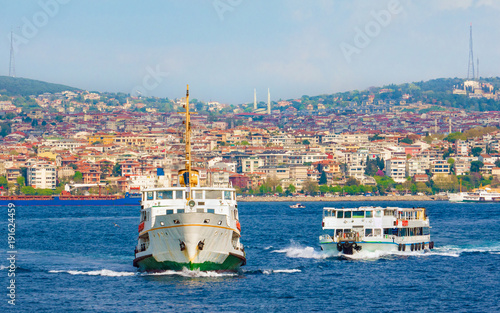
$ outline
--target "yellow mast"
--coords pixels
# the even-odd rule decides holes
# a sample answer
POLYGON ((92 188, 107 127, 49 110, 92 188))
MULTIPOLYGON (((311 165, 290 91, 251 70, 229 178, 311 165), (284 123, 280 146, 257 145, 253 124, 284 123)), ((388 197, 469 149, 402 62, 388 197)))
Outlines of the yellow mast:
MULTIPOLYGON (((180 170, 178 174, 179 176, 179 182, 181 186, 190 187, 194 187, 198 185, 198 170, 191 170, 191 124, 190 120, 189 97, 189 85, 187 85, 187 88, 184 108, 187 110, 184 112, 179 112, 179 114, 186 114, 185 126, 186 124, 185 135, 185 146, 186 156, 185 165, 185 169, 180 170)), ((188 195, 188 200, 190 197, 188 195)))

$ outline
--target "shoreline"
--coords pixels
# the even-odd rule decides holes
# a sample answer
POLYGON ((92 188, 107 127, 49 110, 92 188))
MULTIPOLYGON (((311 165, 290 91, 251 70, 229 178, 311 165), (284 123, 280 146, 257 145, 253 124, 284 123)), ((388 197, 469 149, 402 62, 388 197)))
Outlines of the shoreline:
POLYGON ((295 202, 293 203, 302 202, 350 202, 373 201, 448 201, 447 196, 440 196, 436 195, 426 196, 420 196, 416 195, 408 196, 373 196, 365 197, 367 196, 357 195, 359 196, 341 197, 322 197, 318 196, 310 197, 280 197, 272 196, 266 197, 262 196, 248 197, 244 197, 238 196, 237 199, 238 202, 295 202))

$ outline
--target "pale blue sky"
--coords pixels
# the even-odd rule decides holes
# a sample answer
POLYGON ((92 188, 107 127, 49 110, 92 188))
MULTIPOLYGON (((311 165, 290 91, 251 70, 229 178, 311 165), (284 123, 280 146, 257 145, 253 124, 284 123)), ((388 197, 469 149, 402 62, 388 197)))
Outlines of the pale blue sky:
POLYGON ((146 1, 112 0, 0 0, 0 75, 8 75, 10 29, 14 26, 16 51, 16 76, 64 84, 90 90, 132 93, 139 89, 143 94, 173 98, 183 96, 186 83, 190 85, 192 97, 207 101, 211 100, 234 104, 253 101, 253 91, 256 87, 259 101, 267 100, 267 88, 271 88, 271 99, 277 100, 378 86, 385 84, 410 82, 442 77, 463 77, 467 75, 469 24, 473 22, 474 42, 474 56, 480 58, 480 76, 500 76, 500 0, 375 0, 334 1, 264 0, 146 1))

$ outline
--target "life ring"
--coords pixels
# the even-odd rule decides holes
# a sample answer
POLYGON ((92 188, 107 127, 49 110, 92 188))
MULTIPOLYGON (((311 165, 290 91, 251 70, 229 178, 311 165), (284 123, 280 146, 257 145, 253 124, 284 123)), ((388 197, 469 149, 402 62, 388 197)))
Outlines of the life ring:
POLYGON ((239 222, 240 221, 236 221, 236 227, 241 233, 241 226, 239 222))

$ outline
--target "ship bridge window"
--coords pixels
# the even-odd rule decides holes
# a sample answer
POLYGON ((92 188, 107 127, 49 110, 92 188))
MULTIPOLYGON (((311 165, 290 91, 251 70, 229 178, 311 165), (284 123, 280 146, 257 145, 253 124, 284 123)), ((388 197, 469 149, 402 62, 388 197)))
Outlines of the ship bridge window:
POLYGON ((364 211, 353 211, 353 218, 363 218, 364 216, 364 211))
POLYGON ((374 236, 381 236, 382 230, 380 229, 374 229, 374 236))
POLYGON ((169 190, 168 191, 164 190, 165 191, 158 191, 157 194, 157 199, 173 199, 173 191, 169 190))
POLYGON ((341 218, 345 217, 343 216, 344 214, 343 213, 345 212, 341 211, 337 211, 337 218, 341 218))
POLYGON ((382 215, 382 211, 381 210, 377 210, 376 212, 375 210, 375 217, 381 217, 382 215))
POLYGON ((166 210, 166 212, 167 216, 169 214, 173 214, 174 212, 174 210, 173 209, 170 209, 166 210))
POLYGON ((147 200, 153 200, 154 194, 154 192, 147 192, 147 200))
POLYGON ((185 210, 183 209, 177 209, 177 213, 185 213, 185 210))
POLYGON ((196 190, 198 191, 193 191, 193 198, 196 199, 203 199, 203 191, 199 190, 200 191, 196 190))
POLYGON ((208 199, 222 199, 222 194, 220 190, 206 190, 205 194, 205 198, 208 199))
POLYGON ((338 229, 335 231, 335 235, 338 236, 342 234, 342 229, 338 229))
POLYGON ((347 218, 351 218, 351 213, 353 212, 349 211, 345 211, 344 217, 347 218))
POLYGON ((428 227, 423 227, 423 235, 430 235, 430 228, 428 227))
POLYGON ((365 236, 367 237, 371 237, 373 232, 373 230, 371 229, 365 229, 365 236))
POLYGON ((366 211, 365 214, 366 218, 370 218, 373 217, 373 211, 366 211))
POLYGON ((232 198, 231 193, 233 192, 228 191, 224 191, 224 200, 232 200, 232 198))
POLYGON ((176 193, 176 199, 183 199, 183 191, 181 190, 177 190, 176 193))

